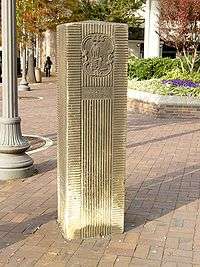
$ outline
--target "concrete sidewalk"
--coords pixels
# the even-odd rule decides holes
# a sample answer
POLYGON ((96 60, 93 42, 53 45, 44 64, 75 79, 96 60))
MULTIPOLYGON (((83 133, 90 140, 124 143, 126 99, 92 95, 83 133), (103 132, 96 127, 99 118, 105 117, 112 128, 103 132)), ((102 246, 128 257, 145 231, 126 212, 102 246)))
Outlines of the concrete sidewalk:
POLYGON ((65 241, 60 234, 56 221, 57 212, 56 177, 56 87, 53 79, 49 81, 45 79, 41 85, 32 85, 32 92, 20 92, 20 114, 22 119, 23 133, 29 135, 37 135, 50 138, 53 142, 52 146, 46 150, 32 154, 39 173, 31 178, 9 182, 0 182, 0 266, 51 266, 55 267, 64 266, 83 266, 87 267, 100 266, 112 266, 123 267, 130 266, 195 267, 200 266, 200 209, 199 205, 200 187, 200 120, 158 119, 136 114, 129 109, 128 123, 127 167, 126 196, 126 211, 125 220, 126 230, 124 234, 100 239, 65 241))

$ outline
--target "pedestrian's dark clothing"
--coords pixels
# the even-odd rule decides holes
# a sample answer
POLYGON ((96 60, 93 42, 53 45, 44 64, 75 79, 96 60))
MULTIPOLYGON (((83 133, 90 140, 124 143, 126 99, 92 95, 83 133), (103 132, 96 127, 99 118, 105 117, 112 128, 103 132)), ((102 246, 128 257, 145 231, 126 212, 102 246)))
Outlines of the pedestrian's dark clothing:
POLYGON ((51 57, 47 57, 47 59, 45 63, 45 67, 44 68, 46 73, 46 77, 50 77, 51 71, 51 67, 53 63, 52 62, 50 58, 51 57))

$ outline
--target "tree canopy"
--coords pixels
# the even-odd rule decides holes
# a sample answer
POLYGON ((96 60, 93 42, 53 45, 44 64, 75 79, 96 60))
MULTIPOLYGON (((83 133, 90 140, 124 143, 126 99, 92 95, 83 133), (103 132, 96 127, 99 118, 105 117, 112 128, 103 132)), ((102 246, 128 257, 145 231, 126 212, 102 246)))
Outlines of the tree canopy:
POLYGON ((127 23, 130 25, 128 26, 133 26, 137 24, 139 20, 138 21, 139 17, 136 12, 136 11, 142 7, 144 1, 142 0, 99 0, 95 1, 84 0, 80 1, 80 10, 83 14, 86 19, 97 20, 107 21, 114 22, 127 23))
POLYGON ((53 1, 45 0, 16 0, 16 6, 17 30, 19 39, 27 38, 27 35, 34 34, 39 34, 43 32, 48 29, 54 28, 59 24, 71 21, 74 13, 73 9, 78 8, 78 0, 51 0, 53 1))
POLYGON ((37 34, 42 32, 48 29, 55 29, 58 24, 74 21, 89 20, 99 20, 106 21, 128 23, 131 27, 137 23, 139 17, 136 13, 137 10, 142 7, 143 0, 99 0, 95 1, 85 0, 23 0, 16 0, 17 10, 17 23, 18 35, 20 39, 24 34, 24 32, 37 34))
POLYGON ((197 61, 199 61, 198 50, 200 43, 200 7, 199 0, 160 0, 160 19, 159 32, 161 37, 167 44, 176 48, 178 52, 184 56, 188 65, 189 70, 192 71, 197 61))

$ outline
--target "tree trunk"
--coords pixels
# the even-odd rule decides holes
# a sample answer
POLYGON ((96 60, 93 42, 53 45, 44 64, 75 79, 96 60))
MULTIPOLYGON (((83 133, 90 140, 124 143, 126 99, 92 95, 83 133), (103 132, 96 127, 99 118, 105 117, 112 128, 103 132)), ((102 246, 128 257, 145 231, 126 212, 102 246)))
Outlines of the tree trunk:
POLYGON ((29 83, 36 83, 35 71, 34 56, 34 50, 32 46, 31 48, 29 48, 28 62, 28 66, 27 79, 29 83))
POLYGON ((41 65, 40 55, 41 45, 41 38, 39 34, 37 34, 36 37, 36 62, 35 75, 36 81, 37 83, 41 83, 42 81, 41 65))
POLYGON ((18 87, 18 90, 21 91, 30 91, 30 86, 29 88, 26 76, 26 47, 25 45, 21 45, 21 49, 22 65, 22 78, 18 87))
POLYGON ((40 56, 41 52, 41 38, 39 34, 36 36, 36 67, 37 69, 41 69, 41 58, 40 60, 41 54, 40 56))

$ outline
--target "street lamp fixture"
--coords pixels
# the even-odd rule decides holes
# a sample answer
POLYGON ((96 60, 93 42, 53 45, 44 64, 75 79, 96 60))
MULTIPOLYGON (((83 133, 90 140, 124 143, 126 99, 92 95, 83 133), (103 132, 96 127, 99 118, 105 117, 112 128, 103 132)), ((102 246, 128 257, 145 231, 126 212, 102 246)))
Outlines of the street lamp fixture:
POLYGON ((18 114, 18 101, 17 78, 17 68, 16 45, 16 0, 2 0, 2 6, 1 10, 2 14, 2 85, 2 116, 0 119, 0 180, 4 180, 20 178, 24 178, 32 175, 34 171, 33 162, 32 158, 24 152, 30 147, 28 140, 22 136, 21 129, 21 120, 18 114))

